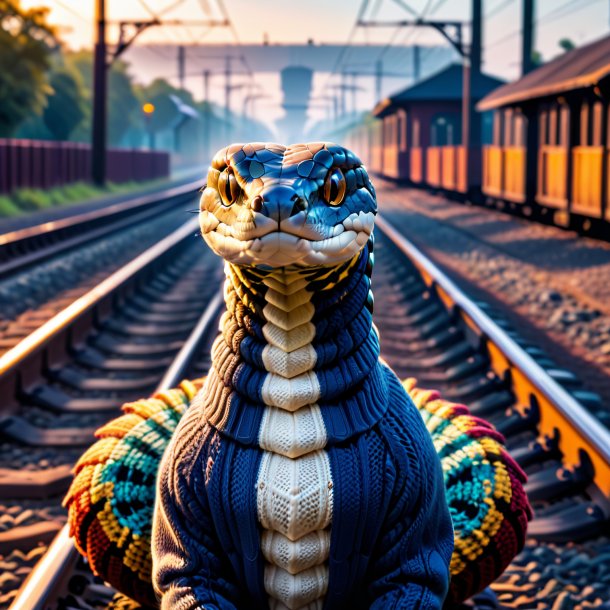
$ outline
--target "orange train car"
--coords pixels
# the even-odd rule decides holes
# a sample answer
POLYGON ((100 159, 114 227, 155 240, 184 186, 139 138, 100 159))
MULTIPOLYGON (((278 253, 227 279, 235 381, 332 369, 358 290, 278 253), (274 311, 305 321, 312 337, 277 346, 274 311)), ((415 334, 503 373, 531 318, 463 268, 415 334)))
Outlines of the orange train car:
MULTIPOLYGON (((371 114, 379 120, 381 154, 375 155, 374 162, 370 167, 373 172, 395 179, 452 192, 466 193, 469 187, 466 177, 465 153, 462 143, 462 104, 463 70, 461 64, 452 64, 439 72, 379 102, 371 114)), ((501 80, 482 74, 474 84, 474 101, 478 101, 502 84, 501 80)), ((491 116, 484 116, 484 132, 491 138, 491 116)), ((478 157, 480 151, 473 151, 478 157)))
POLYGON ((483 193, 489 201, 508 201, 541 216, 550 215, 557 224, 585 229, 594 221, 610 221, 607 175, 609 171, 608 149, 610 145, 608 121, 610 90, 610 36, 571 51, 540 67, 517 81, 498 88, 478 103, 478 110, 494 112, 493 143, 483 148, 483 193))
POLYGON ((484 74, 475 85, 475 101, 482 116, 482 149, 470 151, 480 165, 480 178, 466 180, 465 151, 461 143, 462 87, 462 65, 454 64, 378 103, 366 121, 358 125, 358 139, 350 130, 346 135, 373 173, 413 185, 440 190, 449 195, 495 205, 583 231, 596 226, 603 237, 610 237, 610 55, 609 36, 564 54, 509 85, 484 74))

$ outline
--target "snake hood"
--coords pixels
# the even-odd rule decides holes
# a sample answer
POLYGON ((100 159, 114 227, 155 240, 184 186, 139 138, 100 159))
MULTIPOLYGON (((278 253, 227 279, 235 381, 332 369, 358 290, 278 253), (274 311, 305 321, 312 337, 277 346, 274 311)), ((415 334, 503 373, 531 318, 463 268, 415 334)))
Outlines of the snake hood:
POLYGON ((361 162, 351 151, 333 143, 318 142, 285 146, 273 143, 233 144, 220 150, 213 159, 200 202, 200 224, 203 237, 211 248, 227 262, 267 269, 296 266, 301 267, 336 265, 353 258, 365 245, 371 236, 377 209, 374 189, 361 162))

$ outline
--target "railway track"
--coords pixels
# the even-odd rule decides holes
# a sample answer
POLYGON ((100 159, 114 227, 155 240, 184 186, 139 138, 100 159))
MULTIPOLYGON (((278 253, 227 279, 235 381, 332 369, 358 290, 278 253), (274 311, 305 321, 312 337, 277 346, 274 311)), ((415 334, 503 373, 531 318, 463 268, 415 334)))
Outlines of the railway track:
POLYGON ((0 235, 0 354, 11 348, 32 331, 101 281, 109 274, 161 239, 184 222, 187 216, 186 208, 194 198, 198 183, 191 183, 133 199, 101 209, 22 230, 0 235))
POLYGON ((40 553, 39 544, 47 545, 62 527, 66 517, 59 504, 70 480, 70 469, 77 457, 93 440, 93 431, 107 420, 117 415, 121 404, 153 391, 185 341, 201 319, 202 313, 216 293, 221 273, 220 261, 194 238, 197 222, 192 219, 112 275, 48 321, 0 358, 0 394, 3 398, 0 422, 0 492, 3 520, 0 532, 0 572, 4 572, 0 590, 5 607, 12 591, 27 574, 32 562, 40 553))
POLYGON ((162 190, 151 194, 134 197, 106 207, 6 233, 0 236, 0 279, 64 252, 128 226, 138 224, 181 203, 191 200, 201 185, 200 180, 162 190))
MULTIPOLYGON (((379 218, 373 286, 376 302, 375 321, 380 331, 382 355, 401 377, 418 377, 418 386, 439 389, 447 399, 468 404, 474 414, 490 420, 506 436, 508 447, 530 477, 526 488, 536 512, 527 547, 491 591, 476 600, 478 608, 548 609, 602 606, 610 597, 610 542, 601 536, 610 524, 610 435, 579 401, 573 374, 552 368, 551 360, 534 346, 525 344, 497 315, 474 303, 388 223, 379 218)), ((122 311, 112 308, 116 293, 105 293, 95 311, 81 304, 79 317, 68 311, 54 325, 62 330, 62 339, 49 336, 48 330, 19 344, 0 386, 0 395, 13 397, 10 415, 5 417, 1 432, 12 440, 14 450, 26 454, 19 488, 2 490, 2 497, 32 496, 34 488, 44 489, 50 511, 68 483, 66 467, 83 450, 74 443, 88 443, 92 429, 104 419, 114 416, 119 402, 149 393, 159 382, 159 376, 172 357, 166 352, 170 344, 175 352, 190 330, 192 334, 180 359, 161 384, 174 384, 184 375, 198 375, 208 366, 203 355, 214 331, 215 304, 205 307, 217 290, 218 267, 200 241, 184 242, 194 228, 183 228, 169 249, 150 253, 145 273, 148 279, 132 282, 128 290, 120 280, 122 311), (62 464, 29 468, 39 455, 30 448, 23 450, 26 434, 36 423, 40 437, 55 442, 64 470, 53 485, 28 483, 28 474, 40 472, 41 479, 62 464), (52 419, 47 431, 37 419, 45 413, 52 419), (53 403, 60 389, 69 396, 53 403), (189 355, 199 361, 191 368, 186 363, 189 355), (183 256, 166 254, 177 247, 183 256), (164 323, 170 329, 167 334, 160 331, 164 323)), ((109 604, 114 592, 92 577, 74 551, 57 515, 55 528, 45 539, 60 531, 11 606, 12 610, 60 608, 104 608, 109 604)), ((32 546, 30 564, 41 554, 32 546)))

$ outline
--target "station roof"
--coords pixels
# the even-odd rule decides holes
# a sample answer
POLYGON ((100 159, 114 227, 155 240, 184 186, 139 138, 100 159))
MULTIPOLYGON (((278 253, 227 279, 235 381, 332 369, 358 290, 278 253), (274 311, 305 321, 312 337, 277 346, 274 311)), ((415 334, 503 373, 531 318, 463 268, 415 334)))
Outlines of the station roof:
POLYGON ((603 78, 610 74, 610 36, 566 53, 534 70, 517 81, 502 86, 485 97, 477 106, 478 110, 488 110, 517 103, 525 100, 555 95, 564 92, 594 86, 603 78))
MULTIPOLYGON (((429 77, 410 86, 379 102, 372 112, 375 117, 382 117, 390 113, 392 109, 406 106, 412 103, 423 102, 458 102, 462 100, 463 77, 463 65, 454 63, 429 77)), ((481 99, 491 91, 504 83, 504 81, 481 73, 474 83, 474 96, 475 100, 481 99)))

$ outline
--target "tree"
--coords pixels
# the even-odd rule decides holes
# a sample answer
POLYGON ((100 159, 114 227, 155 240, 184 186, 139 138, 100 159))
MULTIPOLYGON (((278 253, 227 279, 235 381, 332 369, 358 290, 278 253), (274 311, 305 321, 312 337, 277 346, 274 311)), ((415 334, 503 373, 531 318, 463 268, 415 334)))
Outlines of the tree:
POLYGON ((563 49, 566 52, 570 51, 576 48, 576 46, 573 41, 567 38, 561 38, 558 43, 559 47, 563 49))
POLYGON ((47 22, 48 9, 44 8, 22 9, 19 0, 0 0, 0 138, 12 135, 18 126, 30 115, 41 114, 45 106, 47 96, 51 91, 46 74, 50 64, 51 53, 58 48, 58 42, 53 28, 47 22))
POLYGON ((44 124, 55 139, 60 140, 67 140, 75 129, 85 117, 83 88, 78 74, 67 68, 63 67, 56 70, 51 74, 50 81, 53 93, 48 99, 48 103, 43 115, 44 124))

